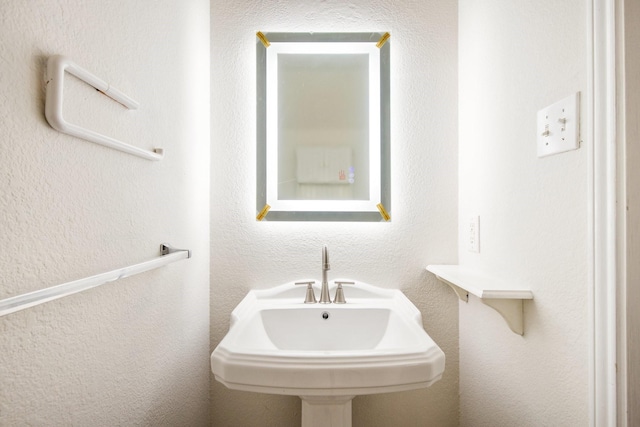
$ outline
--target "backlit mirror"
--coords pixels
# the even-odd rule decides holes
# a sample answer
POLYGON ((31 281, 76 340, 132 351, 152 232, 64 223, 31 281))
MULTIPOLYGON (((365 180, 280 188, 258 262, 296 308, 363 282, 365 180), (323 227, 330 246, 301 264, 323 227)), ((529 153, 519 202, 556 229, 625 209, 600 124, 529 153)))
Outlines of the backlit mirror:
POLYGON ((389 33, 258 33, 257 54, 257 220, 360 221, 388 221, 390 217, 389 123, 389 33))

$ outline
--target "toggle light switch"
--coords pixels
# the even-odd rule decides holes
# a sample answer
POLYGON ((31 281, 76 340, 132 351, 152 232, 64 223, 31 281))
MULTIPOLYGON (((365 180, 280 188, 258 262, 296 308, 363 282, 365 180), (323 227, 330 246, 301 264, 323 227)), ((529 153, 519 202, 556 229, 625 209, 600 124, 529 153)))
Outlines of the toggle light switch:
POLYGON ((537 153, 538 157, 543 157, 558 153, 574 150, 579 148, 579 92, 578 92, 539 111, 537 115, 537 153))

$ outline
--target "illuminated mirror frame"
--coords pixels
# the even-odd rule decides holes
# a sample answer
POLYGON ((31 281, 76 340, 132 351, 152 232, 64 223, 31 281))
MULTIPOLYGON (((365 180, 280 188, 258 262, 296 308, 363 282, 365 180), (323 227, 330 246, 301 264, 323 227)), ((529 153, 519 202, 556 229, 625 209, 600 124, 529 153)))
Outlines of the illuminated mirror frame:
POLYGON ((389 221, 391 204, 390 193, 390 48, 388 33, 259 33, 256 44, 257 58, 257 200, 256 208, 257 220, 296 221, 389 221), (278 113, 277 62, 279 53, 290 53, 301 54, 318 53, 367 54, 369 58, 369 95, 370 101, 369 112, 369 200, 278 200, 277 190, 278 156, 278 113))

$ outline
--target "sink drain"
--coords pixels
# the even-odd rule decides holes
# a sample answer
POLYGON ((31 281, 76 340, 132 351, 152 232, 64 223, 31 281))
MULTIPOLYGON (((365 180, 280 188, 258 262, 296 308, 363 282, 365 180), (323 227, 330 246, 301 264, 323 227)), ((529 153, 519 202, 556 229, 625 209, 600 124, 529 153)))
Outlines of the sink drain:
POLYGON ((329 318, 329 313, 325 311, 326 312, 322 312, 322 317, 325 321, 326 320, 329 318))

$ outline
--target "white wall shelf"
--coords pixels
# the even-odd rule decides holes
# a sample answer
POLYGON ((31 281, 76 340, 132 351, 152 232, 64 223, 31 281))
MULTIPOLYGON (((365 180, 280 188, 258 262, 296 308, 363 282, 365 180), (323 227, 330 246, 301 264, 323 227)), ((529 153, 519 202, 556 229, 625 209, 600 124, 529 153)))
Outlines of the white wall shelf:
POLYGON ((468 302, 469 294, 476 296, 485 304, 497 311, 503 318, 512 331, 520 335, 524 335, 523 300, 533 299, 533 293, 529 290, 508 284, 494 277, 490 277, 475 270, 465 268, 458 265, 430 265, 425 268, 435 275, 438 279, 452 288, 461 301, 468 302))

